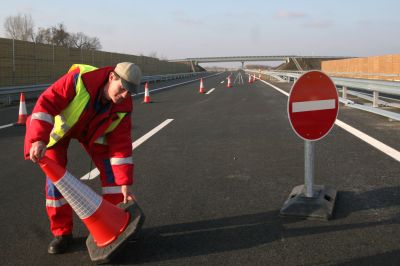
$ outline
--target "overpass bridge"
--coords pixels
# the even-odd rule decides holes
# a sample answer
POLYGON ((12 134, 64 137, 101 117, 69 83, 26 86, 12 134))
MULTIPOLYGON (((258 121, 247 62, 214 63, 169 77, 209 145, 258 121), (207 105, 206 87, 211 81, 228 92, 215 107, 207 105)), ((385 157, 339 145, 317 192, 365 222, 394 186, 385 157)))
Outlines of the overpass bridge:
POLYGON ((301 71, 305 70, 298 61, 303 60, 317 60, 321 61, 326 60, 333 60, 351 58, 347 56, 310 56, 288 55, 269 55, 265 56, 239 56, 217 57, 200 57, 192 58, 178 59, 168 60, 168 62, 190 62, 193 72, 197 64, 202 63, 210 63, 233 62, 242 62, 242 70, 244 67, 244 63, 254 61, 283 61, 287 63, 293 62, 297 69, 297 70, 301 71))

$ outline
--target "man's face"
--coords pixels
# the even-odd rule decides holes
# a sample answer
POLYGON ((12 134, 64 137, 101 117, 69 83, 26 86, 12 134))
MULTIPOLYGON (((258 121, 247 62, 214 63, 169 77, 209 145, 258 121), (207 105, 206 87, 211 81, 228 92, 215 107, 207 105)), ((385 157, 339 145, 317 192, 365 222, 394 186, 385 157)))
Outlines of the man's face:
POLYGON ((122 86, 121 79, 116 77, 113 72, 111 72, 109 78, 109 85, 108 90, 106 93, 106 98, 116 104, 120 103, 128 97, 130 97, 130 92, 122 86))

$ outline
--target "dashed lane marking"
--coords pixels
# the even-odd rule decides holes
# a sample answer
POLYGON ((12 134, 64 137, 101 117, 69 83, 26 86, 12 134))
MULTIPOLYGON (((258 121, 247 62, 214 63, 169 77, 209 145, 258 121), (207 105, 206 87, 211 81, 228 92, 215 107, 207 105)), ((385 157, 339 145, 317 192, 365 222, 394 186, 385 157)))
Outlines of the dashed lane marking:
POLYGON ((12 124, 8 124, 6 125, 0 126, 0 129, 2 129, 13 126, 16 124, 14 123, 10 123, 12 124))
POLYGON ((206 94, 208 94, 212 93, 215 89, 216 88, 213 88, 209 90, 206 94))
MULTIPOLYGON (((167 119, 162 123, 157 126, 147 133, 132 143, 132 150, 133 150, 138 147, 154 135, 170 123, 175 119, 167 119)), ((80 178, 82 180, 90 180, 94 179, 99 175, 99 171, 98 168, 96 168, 92 170, 91 171, 80 178)))

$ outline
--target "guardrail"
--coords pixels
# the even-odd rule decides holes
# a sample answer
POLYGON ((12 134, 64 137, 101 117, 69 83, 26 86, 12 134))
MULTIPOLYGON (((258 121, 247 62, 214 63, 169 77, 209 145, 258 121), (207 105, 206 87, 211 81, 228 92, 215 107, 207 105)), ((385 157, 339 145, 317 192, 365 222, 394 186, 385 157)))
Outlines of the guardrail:
MULTIPOLYGON (((348 106, 371 112, 388 117, 388 118, 400 121, 400 115, 399 113, 378 109, 378 107, 384 102, 379 99, 381 93, 387 95, 399 97, 400 95, 400 82, 392 81, 387 81, 366 79, 346 78, 342 78, 330 76, 330 77, 337 87, 341 87, 342 96, 340 100, 348 106), (365 91, 372 93, 372 97, 366 98, 372 101, 372 107, 357 104, 347 98, 349 92, 350 88, 365 91)), ((264 75, 270 76, 280 81, 285 80, 289 82, 293 79, 295 82, 305 71, 302 72, 298 71, 289 72, 279 71, 261 71, 247 70, 247 72, 258 74, 260 73, 264 75)), ((388 104, 390 106, 399 108, 399 104, 388 104)), ((389 106, 386 102, 385 106, 389 106)))
MULTIPOLYGON (((20 86, 6 87, 0 88, 0 104, 11 104, 12 102, 19 101, 19 97, 20 93, 25 93, 25 100, 36 98, 47 88, 52 84, 39 84, 41 85, 20 86)), ((141 80, 141 85, 147 82, 154 83, 160 81, 164 81, 176 79, 193 77, 205 72, 191 72, 189 73, 185 73, 171 74, 161 75, 143 76, 141 80)))

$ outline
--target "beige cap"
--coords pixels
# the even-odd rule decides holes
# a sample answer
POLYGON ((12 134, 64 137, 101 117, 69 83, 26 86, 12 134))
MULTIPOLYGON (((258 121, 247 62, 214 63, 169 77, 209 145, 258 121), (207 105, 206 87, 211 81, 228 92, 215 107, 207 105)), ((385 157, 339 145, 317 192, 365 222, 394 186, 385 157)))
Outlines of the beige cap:
POLYGON ((121 79, 122 85, 132 93, 136 93, 136 90, 139 85, 140 87, 141 76, 142 78, 142 73, 139 67, 133 63, 127 62, 122 62, 117 64, 114 70, 120 77, 121 79))

